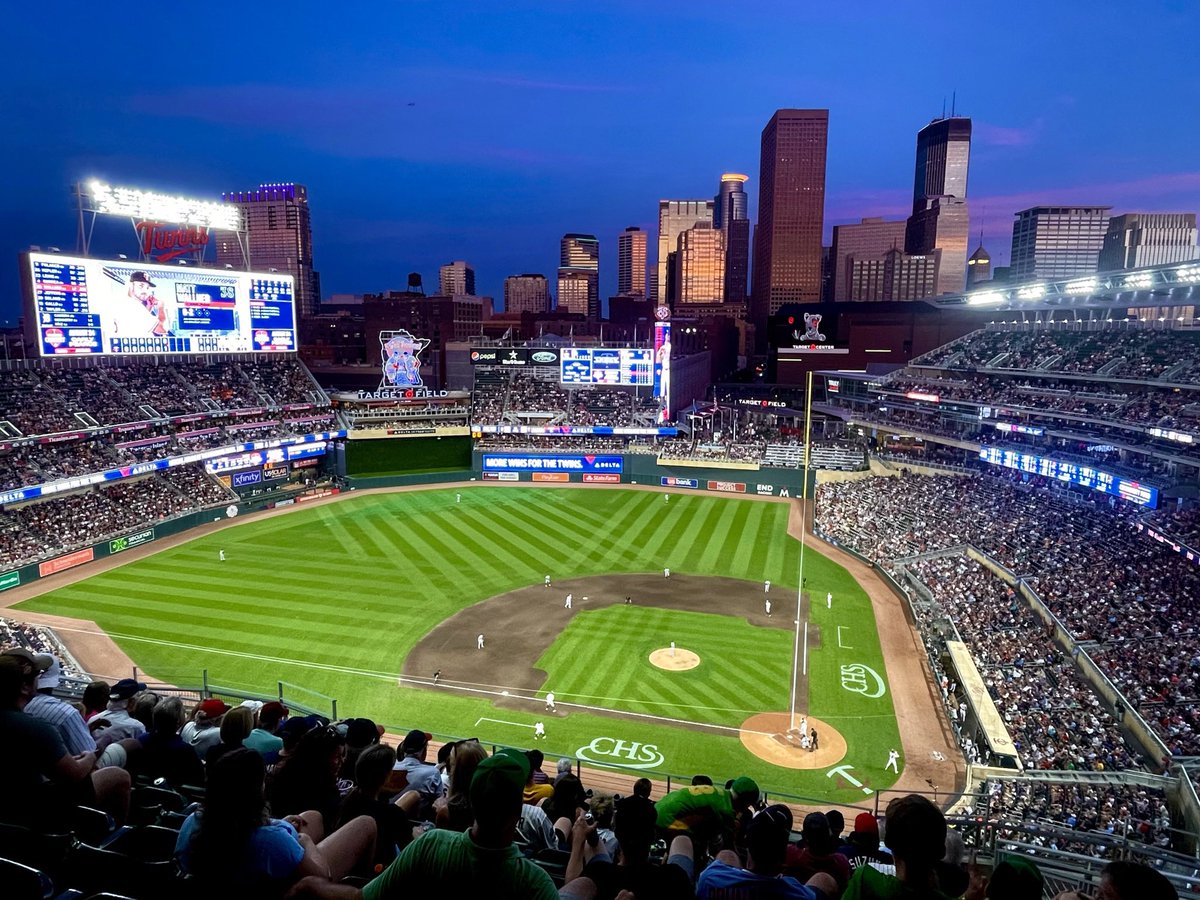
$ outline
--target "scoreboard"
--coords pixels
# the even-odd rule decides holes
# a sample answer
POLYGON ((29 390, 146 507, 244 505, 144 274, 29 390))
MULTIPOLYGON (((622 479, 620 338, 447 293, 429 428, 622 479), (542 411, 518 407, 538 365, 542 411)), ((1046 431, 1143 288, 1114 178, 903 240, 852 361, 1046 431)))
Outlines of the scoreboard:
POLYGON ((110 261, 53 254, 29 253, 27 274, 28 322, 41 355, 174 354, 225 352, 290 352, 296 350, 296 327, 293 301, 294 283, 290 275, 254 273, 225 269, 205 269, 128 261, 110 261))
POLYGON ((560 380, 562 384, 597 385, 649 386, 653 384, 654 351, 650 349, 630 348, 579 348, 569 347, 561 349, 560 368, 560 380))

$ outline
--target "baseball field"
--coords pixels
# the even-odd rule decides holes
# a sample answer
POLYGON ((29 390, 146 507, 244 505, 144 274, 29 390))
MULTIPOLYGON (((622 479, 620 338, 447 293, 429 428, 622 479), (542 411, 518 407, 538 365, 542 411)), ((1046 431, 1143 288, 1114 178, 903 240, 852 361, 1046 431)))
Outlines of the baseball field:
POLYGON ((203 669, 218 686, 273 693, 281 680, 290 696, 320 706, 320 695, 338 698, 339 715, 370 715, 396 733, 418 726, 444 737, 478 737, 488 743, 533 747, 535 722, 544 723, 543 750, 655 774, 751 775, 769 790, 850 803, 897 780, 884 766, 900 738, 871 601, 847 571, 811 549, 805 553, 805 589, 799 605, 800 543, 787 534, 789 504, 701 494, 622 489, 551 489, 475 486, 364 495, 255 520, 201 536, 26 601, 18 608, 95 621, 152 678, 194 685, 203 669), (801 749, 787 732, 794 652, 798 669, 797 708, 818 731, 818 750, 801 749))

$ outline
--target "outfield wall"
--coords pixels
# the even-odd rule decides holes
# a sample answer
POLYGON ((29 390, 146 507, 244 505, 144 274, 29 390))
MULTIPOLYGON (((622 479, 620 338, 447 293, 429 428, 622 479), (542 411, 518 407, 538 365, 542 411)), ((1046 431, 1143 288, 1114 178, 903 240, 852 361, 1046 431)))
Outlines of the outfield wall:
MULTIPOLYGON (((660 464, 656 457, 650 454, 588 453, 475 450, 472 455, 473 476, 482 481, 540 483, 633 484, 747 495, 802 497, 804 485, 803 470, 760 467, 755 464, 740 464, 740 468, 723 468, 717 463, 706 465, 702 462, 682 461, 660 464)), ((816 481, 809 479, 810 494, 816 481)))

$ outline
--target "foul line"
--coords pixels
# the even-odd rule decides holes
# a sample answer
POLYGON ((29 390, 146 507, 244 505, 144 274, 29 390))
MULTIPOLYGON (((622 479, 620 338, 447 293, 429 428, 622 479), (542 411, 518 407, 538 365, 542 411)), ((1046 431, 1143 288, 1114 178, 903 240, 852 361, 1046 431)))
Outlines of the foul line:
MULTIPOLYGON (((432 679, 407 677, 399 673, 383 673, 344 666, 315 663, 261 654, 255 654, 120 633, 59 626, 53 626, 58 630, 93 635, 106 635, 110 637, 156 645, 296 666, 322 671, 329 671, 413 685, 428 686, 433 684, 432 679)), ((593 705, 561 702, 557 705, 593 712, 602 712, 673 724, 707 728, 740 734, 744 729, 737 726, 728 726, 593 705)), ((439 687, 466 693, 509 698, 515 697, 509 691, 486 689, 482 687, 460 687, 444 682, 439 682, 439 687)), ((540 698, 515 695, 516 699, 527 699, 534 702, 541 702, 540 698)), ((771 736, 773 732, 752 731, 747 729, 747 733, 771 736)))
POLYGON ((525 723, 518 723, 486 717, 480 717, 475 723, 473 727, 478 727, 479 724, 483 722, 490 722, 524 728, 533 728, 536 726, 525 723))
POLYGON ((802 674, 807 675, 808 641, 808 623, 805 619, 804 626, 803 662, 802 669, 802 674))

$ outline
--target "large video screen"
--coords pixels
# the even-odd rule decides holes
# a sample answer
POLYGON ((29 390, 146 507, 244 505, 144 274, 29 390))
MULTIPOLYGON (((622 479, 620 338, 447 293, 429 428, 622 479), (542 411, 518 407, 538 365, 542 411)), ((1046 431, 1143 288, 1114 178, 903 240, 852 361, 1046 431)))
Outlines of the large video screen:
POLYGON ((1151 508, 1158 508, 1159 492, 1156 487, 1126 478, 1085 465, 994 447, 984 447, 978 456, 983 462, 1079 485, 1101 493, 1120 497, 1135 504, 1151 508))
POLYGON ((288 352, 297 350, 293 279, 289 275, 157 265, 138 261, 110 261, 32 252, 29 257, 33 325, 42 356, 77 355, 256 352, 288 352))
POLYGON ((625 348, 587 348, 565 347, 561 349, 560 366, 560 380, 562 384, 649 386, 653 384, 654 368, 654 351, 649 349, 625 348))

